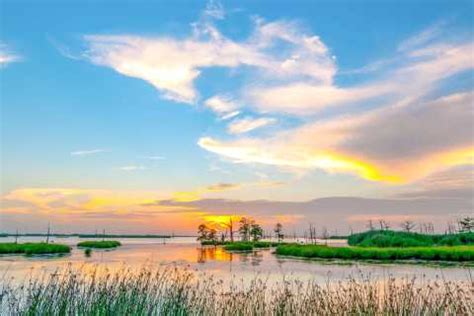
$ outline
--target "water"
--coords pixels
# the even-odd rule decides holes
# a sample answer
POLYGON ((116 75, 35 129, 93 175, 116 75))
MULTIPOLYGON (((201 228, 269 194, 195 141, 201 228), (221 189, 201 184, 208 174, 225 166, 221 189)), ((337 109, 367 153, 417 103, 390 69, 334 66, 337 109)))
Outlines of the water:
MULTIPOLYGON (((18 282, 29 278, 31 274, 42 272, 53 272, 70 264, 80 266, 87 264, 97 264, 112 269, 119 269, 125 265, 135 267, 146 265, 174 265, 185 266, 197 271, 209 273, 220 279, 227 280, 231 278, 250 280, 257 276, 267 278, 272 281, 281 281, 283 277, 304 280, 312 279, 320 282, 345 280, 350 276, 361 274, 381 279, 391 276, 398 277, 411 277, 415 276, 419 279, 432 279, 439 277, 449 280, 456 281, 469 279, 469 270, 461 267, 448 267, 402 264, 337 263, 278 257, 269 250, 259 250, 248 253, 229 253, 218 247, 202 247, 191 237, 178 237, 169 239, 141 238, 126 238, 118 239, 122 243, 121 247, 111 250, 93 250, 90 257, 85 256, 83 249, 78 249, 75 245, 84 239, 72 238, 52 238, 51 242, 66 244, 73 246, 71 254, 63 256, 42 256, 28 257, 20 255, 6 255, 0 256, 0 282, 7 280, 18 282)), ((21 237, 20 242, 33 242, 44 241, 44 237, 21 237)), ((334 246, 345 244, 340 241, 327 241, 334 246)), ((0 242, 11 242, 14 238, 1 238, 0 242)))

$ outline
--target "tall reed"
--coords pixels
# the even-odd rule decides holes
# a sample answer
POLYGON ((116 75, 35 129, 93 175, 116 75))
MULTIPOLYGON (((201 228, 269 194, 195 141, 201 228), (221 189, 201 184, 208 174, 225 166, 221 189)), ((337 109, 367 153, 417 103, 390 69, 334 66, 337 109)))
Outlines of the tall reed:
POLYGON ((403 279, 387 278, 380 280, 367 276, 356 276, 343 281, 321 284, 314 281, 302 281, 285 279, 273 284, 260 276, 246 282, 234 279, 227 281, 218 280, 209 275, 177 267, 146 267, 135 269, 125 267, 114 271, 99 267, 84 266, 80 269, 70 266, 53 274, 34 277, 25 284, 14 284, 10 282, 0 282, 0 301, 1 315, 470 315, 474 314, 474 282, 471 277, 461 282, 446 281, 440 278, 432 280, 403 279))

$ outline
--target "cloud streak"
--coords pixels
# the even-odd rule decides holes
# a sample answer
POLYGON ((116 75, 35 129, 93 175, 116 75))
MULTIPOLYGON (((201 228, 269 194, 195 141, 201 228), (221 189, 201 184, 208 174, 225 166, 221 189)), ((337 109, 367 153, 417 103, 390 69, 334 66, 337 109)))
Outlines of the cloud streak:
POLYGON ((261 118, 255 118, 257 119, 247 117, 246 118, 234 120, 228 126, 228 132, 231 134, 242 134, 264 127, 276 123, 276 119, 263 117, 261 118))
POLYGON ((108 151, 104 149, 92 149, 90 150, 82 150, 74 151, 69 154, 72 156, 84 156, 93 155, 106 152, 108 151))

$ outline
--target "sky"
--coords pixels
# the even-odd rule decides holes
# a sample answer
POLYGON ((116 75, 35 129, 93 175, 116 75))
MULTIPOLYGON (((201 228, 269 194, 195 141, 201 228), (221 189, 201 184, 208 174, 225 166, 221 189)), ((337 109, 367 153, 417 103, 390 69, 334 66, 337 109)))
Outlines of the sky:
POLYGON ((434 224, 438 232, 460 217, 473 214, 474 164, 473 68, 474 64, 474 4, 470 1, 144 1, 22 1, 0 0, 1 203, 0 231, 44 232, 49 222, 56 232, 93 232, 99 229, 117 233, 162 233, 193 234, 201 222, 218 223, 230 215, 253 217, 268 230, 280 221, 287 231, 302 233, 309 225, 341 232, 366 229, 367 220, 386 220, 395 229, 403 220, 434 224))

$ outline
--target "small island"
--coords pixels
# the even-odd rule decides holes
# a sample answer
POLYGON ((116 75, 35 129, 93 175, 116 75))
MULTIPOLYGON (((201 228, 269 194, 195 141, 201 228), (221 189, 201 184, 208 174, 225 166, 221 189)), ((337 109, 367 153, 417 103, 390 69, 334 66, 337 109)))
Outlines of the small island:
POLYGON ((31 255, 54 254, 61 254, 70 253, 71 249, 68 245, 47 243, 46 242, 34 243, 15 243, 0 243, 0 254, 20 254, 31 255))
POLYGON ((85 248, 89 248, 104 249, 116 248, 122 245, 119 241, 111 240, 103 240, 101 241, 86 241, 80 242, 76 245, 79 247, 85 248))
POLYGON ((277 247, 276 254, 286 256, 323 259, 368 260, 386 261, 388 262, 409 260, 432 261, 469 262, 474 262, 474 232, 462 232, 454 234, 446 234, 432 235, 403 231, 381 230, 371 230, 366 232, 350 235, 348 239, 349 247, 331 247, 320 244, 288 244, 277 247))

